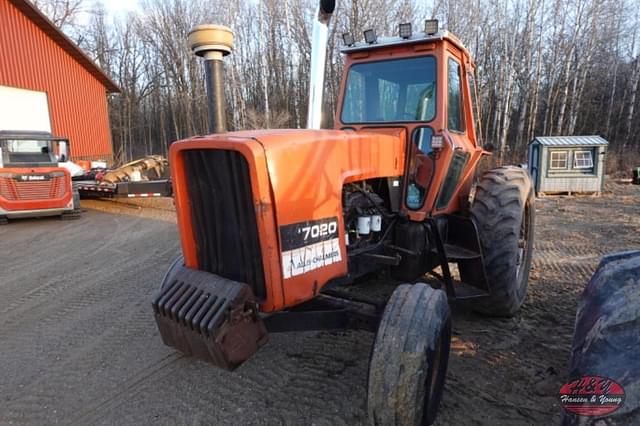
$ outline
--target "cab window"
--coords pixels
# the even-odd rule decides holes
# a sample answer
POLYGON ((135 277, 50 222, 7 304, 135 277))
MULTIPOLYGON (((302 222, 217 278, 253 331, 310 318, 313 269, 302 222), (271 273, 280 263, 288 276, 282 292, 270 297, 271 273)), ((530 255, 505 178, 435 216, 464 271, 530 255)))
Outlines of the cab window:
POLYGON ((477 96, 477 88, 474 75, 472 72, 468 72, 467 75, 471 97, 472 111, 474 121, 477 144, 481 146, 482 144, 481 140, 482 130, 480 118, 480 111, 477 96))
POLYGON ((448 62, 448 106, 447 110, 448 114, 448 129, 453 131, 464 132, 464 121, 462 111, 461 71, 460 66, 454 59, 450 58, 448 62))
POLYGON ((436 100, 436 59, 432 56, 405 58, 357 64, 350 67, 347 80, 341 115, 342 123, 348 124, 390 122, 428 122, 434 119, 436 112, 435 108, 436 100))

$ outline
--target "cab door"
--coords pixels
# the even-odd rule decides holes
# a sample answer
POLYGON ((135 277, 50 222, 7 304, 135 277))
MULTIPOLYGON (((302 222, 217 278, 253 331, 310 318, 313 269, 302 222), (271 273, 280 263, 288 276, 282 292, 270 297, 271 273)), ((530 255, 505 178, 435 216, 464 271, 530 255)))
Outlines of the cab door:
POLYGON ((444 137, 451 143, 451 153, 445 177, 438 192, 434 207, 434 212, 448 212, 458 209, 459 203, 455 196, 457 190, 467 178, 468 172, 472 166, 471 162, 472 154, 475 150, 475 142, 470 139, 467 127, 467 118, 465 105, 468 104, 464 88, 466 84, 464 77, 464 71, 459 57, 449 54, 446 60, 446 105, 445 109, 447 126, 444 137))

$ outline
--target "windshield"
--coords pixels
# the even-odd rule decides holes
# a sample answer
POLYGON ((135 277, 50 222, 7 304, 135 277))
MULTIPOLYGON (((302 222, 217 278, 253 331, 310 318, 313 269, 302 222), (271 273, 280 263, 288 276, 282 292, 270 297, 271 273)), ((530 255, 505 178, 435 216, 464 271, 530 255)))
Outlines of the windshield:
POLYGON ((432 56, 421 57, 390 60, 358 64, 351 66, 348 75, 341 117, 341 121, 346 124, 389 122, 429 122, 435 117, 436 86, 436 59, 432 56))
POLYGON ((24 164, 41 163, 52 163, 57 161, 53 153, 53 142, 50 140, 24 139, 6 139, 0 141, 0 148, 2 152, 3 160, 4 164, 12 163, 17 164, 26 163, 24 164))

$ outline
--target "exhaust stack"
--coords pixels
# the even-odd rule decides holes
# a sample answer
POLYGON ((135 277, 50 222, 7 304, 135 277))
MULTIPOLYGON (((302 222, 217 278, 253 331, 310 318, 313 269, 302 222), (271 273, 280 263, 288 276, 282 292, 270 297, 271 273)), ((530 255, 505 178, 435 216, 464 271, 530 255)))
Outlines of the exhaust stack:
POLYGON ((324 77, 326 58, 328 31, 328 25, 335 8, 335 0, 320 0, 318 6, 316 17, 313 27, 310 77, 309 92, 309 104, 307 124, 307 128, 312 129, 320 129, 322 116, 322 107, 324 83, 324 77))
POLYGON ((233 49, 233 32, 228 27, 217 25, 206 24, 197 26, 189 33, 188 40, 193 52, 205 60, 205 75, 208 105, 209 133, 223 133, 227 131, 224 92, 224 74, 223 57, 231 53, 233 49))

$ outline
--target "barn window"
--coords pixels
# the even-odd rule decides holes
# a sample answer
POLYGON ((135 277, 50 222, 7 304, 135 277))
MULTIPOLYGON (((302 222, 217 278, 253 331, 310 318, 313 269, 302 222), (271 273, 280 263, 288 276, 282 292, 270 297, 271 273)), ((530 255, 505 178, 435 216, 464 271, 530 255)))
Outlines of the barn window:
POLYGON ((568 164, 568 155, 567 151, 550 151, 550 169, 566 169, 568 164))
POLYGON ((591 151, 575 151, 574 156, 574 163, 573 167, 577 169, 584 169, 593 168, 593 159, 591 151))

